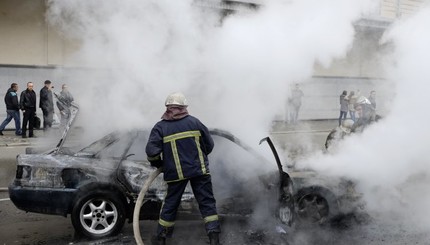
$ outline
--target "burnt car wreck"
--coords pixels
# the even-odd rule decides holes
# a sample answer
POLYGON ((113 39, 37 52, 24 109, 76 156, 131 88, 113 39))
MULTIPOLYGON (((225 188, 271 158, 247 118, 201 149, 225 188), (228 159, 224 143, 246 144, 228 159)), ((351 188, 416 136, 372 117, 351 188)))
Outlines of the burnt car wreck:
MULTIPOLYGON (((150 166, 143 148, 148 139, 149 131, 136 129, 124 132, 113 132, 76 152, 61 146, 72 123, 69 123, 59 144, 53 149, 43 153, 17 155, 16 177, 9 187, 9 195, 15 206, 23 211, 66 216, 70 215, 73 226, 77 232, 93 239, 114 235, 120 232, 126 220, 132 222, 134 209, 138 195, 145 181, 155 169, 150 166)), ((209 156, 212 177, 223 181, 214 181, 214 190, 217 200, 218 211, 222 220, 230 218, 260 219, 263 224, 267 225, 267 221, 285 231, 288 227, 297 222, 304 222, 314 224, 322 224, 342 214, 354 212, 360 196, 354 192, 351 183, 341 182, 325 181, 310 171, 284 171, 280 160, 272 141, 268 137, 261 141, 267 141, 275 157, 276 165, 246 145, 230 133, 215 128, 211 132, 217 146, 209 156)), ((166 190, 166 186, 161 176, 158 176, 146 194, 141 208, 140 219, 157 219, 166 190)), ((182 198, 181 206, 178 211, 178 219, 201 219, 191 188, 187 188, 182 198)))

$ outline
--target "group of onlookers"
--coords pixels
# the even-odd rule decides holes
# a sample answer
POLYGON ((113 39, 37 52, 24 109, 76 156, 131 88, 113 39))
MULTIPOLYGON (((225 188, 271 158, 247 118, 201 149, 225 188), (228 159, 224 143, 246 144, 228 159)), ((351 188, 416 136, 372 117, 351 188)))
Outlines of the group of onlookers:
POLYGON ((350 119, 355 123, 368 123, 376 120, 376 93, 373 89, 370 93, 369 97, 361 96, 359 92, 355 93, 354 91, 350 91, 349 96, 347 91, 345 89, 339 97, 340 109, 340 113, 338 121, 340 127, 342 125, 342 121, 346 119, 349 111, 350 119), (359 117, 357 120, 357 116, 359 117))
POLYGON ((325 147, 327 150, 331 149, 336 145, 338 141, 351 133, 362 132, 367 125, 378 120, 379 116, 376 115, 376 93, 373 89, 370 93, 369 97, 361 96, 359 91, 355 92, 351 91, 349 95, 348 95, 347 91, 343 91, 340 97, 340 105, 339 126, 333 129, 328 135, 325 143, 325 147), (347 119, 348 111, 351 117, 347 119))
MULTIPOLYGON (((3 135, 3 131, 9 122, 14 118, 15 124, 15 135, 19 135, 23 138, 27 138, 27 127, 28 129, 28 137, 35 137, 34 132, 34 126, 37 120, 36 113, 37 105, 36 100, 36 93, 33 88, 34 84, 31 82, 27 82, 27 87, 20 95, 18 99, 18 83, 12 83, 10 88, 6 92, 4 100, 5 101, 7 114, 6 118, 0 126, 0 135, 3 135), (23 116, 22 126, 21 127, 20 114, 21 109, 23 116)), ((54 102, 52 89, 54 89, 50 80, 46 80, 43 87, 40 91, 39 107, 42 111, 43 115, 43 129, 46 130, 52 127, 54 116, 54 102)), ((62 119, 62 123, 69 116, 70 112, 69 108, 74 99, 70 92, 68 90, 66 84, 63 84, 57 105, 60 111, 62 119)))

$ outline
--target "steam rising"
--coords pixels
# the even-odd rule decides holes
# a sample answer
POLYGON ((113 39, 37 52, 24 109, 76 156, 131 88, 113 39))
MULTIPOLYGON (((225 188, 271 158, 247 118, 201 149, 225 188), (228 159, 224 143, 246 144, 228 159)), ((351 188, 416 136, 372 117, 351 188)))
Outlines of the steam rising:
POLYGON ((430 56, 430 49, 428 44, 430 40, 430 33, 425 23, 429 22, 430 10, 428 6, 414 16, 394 24, 384 37, 383 41, 390 42, 395 46, 393 54, 389 57, 390 61, 386 65, 388 80, 392 81, 396 89, 396 96, 392 106, 391 113, 379 123, 373 125, 360 135, 355 135, 342 142, 343 146, 337 154, 328 156, 320 155, 314 156, 302 164, 333 175, 349 177, 358 181, 361 190, 365 196, 369 210, 373 211, 384 219, 403 226, 408 232, 412 231, 425 232, 430 228, 430 224, 428 220, 430 200, 430 174, 428 150, 430 143, 430 132, 425 129, 430 115, 424 108, 426 102, 428 83, 430 79, 430 72, 423 58, 430 56))
MULTIPOLYGON (((81 43, 80 49, 68 62, 73 66, 78 64, 96 68, 96 72, 72 74, 70 84, 76 100, 81 106, 81 123, 90 131, 107 131, 119 127, 152 126, 160 117, 164 110, 164 100, 168 93, 181 90, 188 96, 190 113, 198 117, 209 127, 219 127, 229 130, 247 142, 256 142, 267 134, 274 116, 282 112, 288 87, 293 83, 311 77, 315 62, 328 67, 333 59, 343 57, 351 46, 354 36, 353 22, 370 11, 375 2, 359 0, 306 1, 269 1, 257 11, 228 16, 221 22, 218 14, 211 10, 193 6, 191 1, 172 1, 168 0, 146 1, 104 1, 90 0, 60 1, 50 0, 47 17, 50 22, 60 28, 64 36, 77 40, 81 43)), ((428 103, 427 91, 430 72, 425 57, 430 57, 430 34, 428 28, 430 9, 426 8, 411 18, 395 24, 385 37, 385 41, 394 43, 395 52, 385 59, 390 61, 386 66, 389 81, 393 82, 397 91, 390 113, 383 121, 367 129, 364 133, 345 140, 340 151, 333 155, 317 154, 299 164, 333 175, 344 176, 358 181, 360 190, 364 192, 369 208, 387 215, 393 213, 406 219, 406 223, 418 222, 422 229, 430 228, 428 208, 430 204, 430 174, 428 150, 430 131, 425 129, 430 115, 425 107, 428 103)))
POLYGON ((240 137, 256 141, 265 135, 275 114, 283 111, 288 84, 311 77, 315 61, 327 66, 334 57, 342 57, 351 45, 354 33, 351 23, 370 7, 369 1, 333 1, 329 4, 318 1, 272 1, 257 11, 229 16, 222 21, 215 11, 192 6, 192 1, 110 1, 93 1, 49 1, 48 21, 61 29, 63 35, 81 42, 81 48, 68 63, 108 69, 103 76, 88 73, 84 76, 75 74, 73 84, 81 105, 85 125, 91 125, 98 130, 108 127, 149 126, 158 120, 164 109, 163 103, 167 94, 181 89, 188 97, 191 114, 198 116, 210 127, 221 127, 231 131, 240 137), (109 126, 104 121, 109 119, 109 126))

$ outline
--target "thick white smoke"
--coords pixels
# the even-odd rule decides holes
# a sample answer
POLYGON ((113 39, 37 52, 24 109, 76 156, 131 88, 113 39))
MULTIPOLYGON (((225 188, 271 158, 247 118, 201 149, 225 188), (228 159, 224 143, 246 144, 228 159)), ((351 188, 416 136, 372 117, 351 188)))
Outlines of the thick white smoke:
MULTIPOLYGON (((50 0, 47 16, 49 21, 59 27, 65 36, 80 41, 80 47, 68 64, 94 67, 98 72, 79 73, 70 78, 70 87, 81 107, 80 122, 90 131, 104 131, 119 127, 152 126, 164 111, 164 100, 168 93, 180 90, 188 96, 190 113, 198 117, 209 127, 219 127, 229 130, 247 142, 256 142, 268 134, 273 117, 283 111, 286 93, 291 83, 311 78, 315 62, 329 67, 332 58, 342 58, 351 46, 354 36, 353 22, 368 12, 376 1, 350 0, 333 0, 269 1, 257 11, 231 15, 220 21, 220 16, 214 11, 193 6, 192 1, 86 0, 65 1, 50 0)), ((430 132, 426 128, 430 113, 426 109, 427 91, 430 74, 426 60, 430 55, 429 8, 425 8, 416 15, 394 24, 384 38, 394 46, 394 53, 386 59, 387 79, 396 87, 396 94, 389 114, 380 122, 367 129, 363 134, 353 136, 343 141, 339 152, 335 154, 319 154, 301 163, 332 175, 348 177, 358 181, 360 190, 365 194, 369 209, 404 219, 405 224, 414 224, 424 230, 430 228, 427 208, 430 204, 430 174, 428 150, 430 132)))
POLYGON ((383 41, 390 42, 395 50, 387 60, 391 61, 386 64, 387 74, 387 79, 392 82, 396 89, 396 95, 393 102, 390 114, 380 122, 365 130, 363 134, 353 136, 342 142, 342 146, 337 153, 328 155, 320 154, 307 160, 303 165, 312 167, 324 172, 339 176, 346 176, 358 181, 360 190, 364 193, 370 211, 374 211, 385 219, 404 225, 403 229, 418 229, 419 232, 428 231, 430 224, 428 219, 430 202, 430 175, 428 147, 430 143, 430 133, 426 128, 430 113, 425 109, 430 79, 430 72, 426 60, 430 55, 430 33, 427 24, 430 19, 430 7, 425 7, 417 14, 409 18, 394 23, 386 34, 383 41))
POLYGON ((66 38, 77 40, 81 43, 79 51, 68 61, 69 65, 88 66, 98 68, 100 73, 75 74, 70 80, 71 88, 81 106, 81 124, 93 131, 109 130, 117 127, 150 126, 158 120, 164 109, 163 102, 168 93, 181 90, 188 96, 190 113, 198 117, 210 127, 221 127, 254 142, 267 135, 274 115, 282 114, 289 84, 309 78, 312 74, 315 62, 328 66, 333 58, 343 56, 351 45, 354 35, 352 22, 360 17, 363 11, 369 11, 370 1, 349 0, 315 1, 270 1, 255 12, 231 15, 220 22, 220 16, 215 11, 194 6, 191 1, 102 1, 98 0, 72 1, 62 1, 50 0, 47 20, 58 27, 66 38), (108 72, 108 75, 99 75, 108 72))

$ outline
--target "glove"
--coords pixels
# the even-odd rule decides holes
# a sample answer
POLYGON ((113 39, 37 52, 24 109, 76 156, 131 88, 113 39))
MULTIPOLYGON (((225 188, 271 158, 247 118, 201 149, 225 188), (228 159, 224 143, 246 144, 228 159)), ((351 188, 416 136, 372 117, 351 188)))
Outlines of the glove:
POLYGON ((153 167, 159 168, 162 167, 163 163, 163 161, 161 160, 156 160, 154 161, 150 161, 150 165, 153 167))

